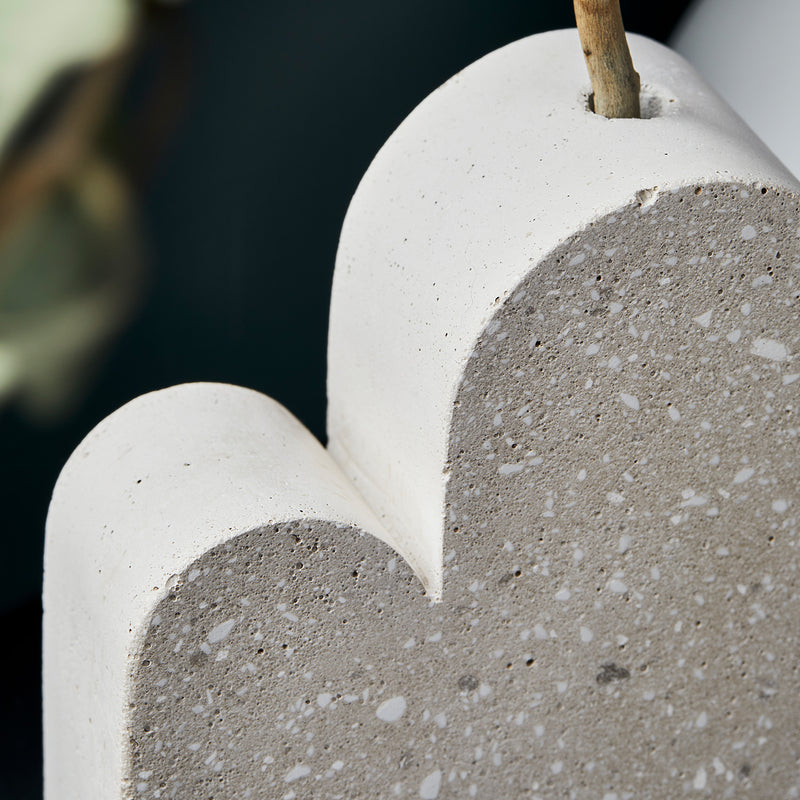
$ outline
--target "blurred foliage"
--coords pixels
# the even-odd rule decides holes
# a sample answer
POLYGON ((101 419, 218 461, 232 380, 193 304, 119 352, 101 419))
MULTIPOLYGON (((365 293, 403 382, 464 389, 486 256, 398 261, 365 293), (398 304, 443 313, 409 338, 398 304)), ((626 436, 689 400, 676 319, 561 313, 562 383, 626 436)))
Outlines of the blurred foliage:
POLYGON ((42 421, 61 416, 70 410, 106 343, 127 322, 138 291, 139 249, 126 189, 114 170, 97 158, 83 165, 68 182, 58 183, 8 230, 0 249, 0 400, 18 399, 29 416, 42 421))
POLYGON ((0 203, 0 404, 15 399, 30 418, 41 421, 61 417, 70 412, 106 343, 127 319, 137 293, 138 253, 127 190, 113 166, 97 156, 97 140, 123 78, 133 36, 133 7, 128 0, 0 0, 0 203))
POLYGON ((31 109, 47 86, 59 72, 72 65, 97 60, 118 48, 126 37, 132 23, 133 9, 130 0, 0 0, 0 156, 4 155, 7 143, 20 121, 31 109))

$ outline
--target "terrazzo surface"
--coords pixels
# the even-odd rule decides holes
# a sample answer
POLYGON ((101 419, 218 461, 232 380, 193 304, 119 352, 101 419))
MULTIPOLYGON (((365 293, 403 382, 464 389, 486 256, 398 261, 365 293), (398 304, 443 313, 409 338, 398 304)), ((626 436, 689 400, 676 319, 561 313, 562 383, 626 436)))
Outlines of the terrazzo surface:
POLYGON ((432 604, 403 560, 370 534, 310 519, 251 531, 205 554, 182 573, 156 610, 132 671, 128 798, 424 798, 777 798, 800 798, 800 581, 798 577, 798 388, 800 384, 800 231, 798 199, 756 186, 717 185, 641 194, 638 202, 589 226, 549 256, 498 307, 466 365, 454 402, 444 520, 444 598, 432 604))

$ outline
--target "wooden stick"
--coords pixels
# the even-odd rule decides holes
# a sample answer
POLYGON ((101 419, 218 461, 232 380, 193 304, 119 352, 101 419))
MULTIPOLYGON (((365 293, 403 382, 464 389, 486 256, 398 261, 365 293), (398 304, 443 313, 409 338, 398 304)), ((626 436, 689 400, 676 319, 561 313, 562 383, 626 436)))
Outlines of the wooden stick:
POLYGON ((574 0, 575 17, 585 58, 593 89, 594 112, 609 118, 637 118, 641 117, 640 104, 640 77, 634 69, 622 22, 619 0, 574 0))

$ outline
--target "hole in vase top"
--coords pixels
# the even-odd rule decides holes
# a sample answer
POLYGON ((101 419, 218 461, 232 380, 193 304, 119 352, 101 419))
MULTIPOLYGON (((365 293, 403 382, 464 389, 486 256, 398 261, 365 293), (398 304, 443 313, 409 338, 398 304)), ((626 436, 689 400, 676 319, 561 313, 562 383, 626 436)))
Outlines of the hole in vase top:
MULTIPOLYGON (((675 104, 675 99, 669 97, 665 94, 645 85, 640 92, 640 99, 641 119, 650 119, 662 116, 668 112, 670 104, 675 104)), ((591 113, 595 113, 594 108, 594 94, 591 90, 584 94, 585 102, 585 109, 591 113)))

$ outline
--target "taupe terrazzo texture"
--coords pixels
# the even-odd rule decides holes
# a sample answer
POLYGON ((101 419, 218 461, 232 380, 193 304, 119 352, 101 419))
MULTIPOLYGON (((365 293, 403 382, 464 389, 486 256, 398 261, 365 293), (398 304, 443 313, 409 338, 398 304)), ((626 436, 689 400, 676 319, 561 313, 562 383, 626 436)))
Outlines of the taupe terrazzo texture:
POLYGON ((800 264, 798 200, 756 187, 723 186, 652 195, 583 231, 540 264, 497 310, 469 361, 454 406, 444 548, 445 600, 430 604, 413 573, 387 546, 369 536, 314 520, 252 531, 206 554, 184 573, 158 609, 134 670, 129 796, 143 798, 574 798, 800 798, 800 606, 797 442, 800 333, 800 264))

